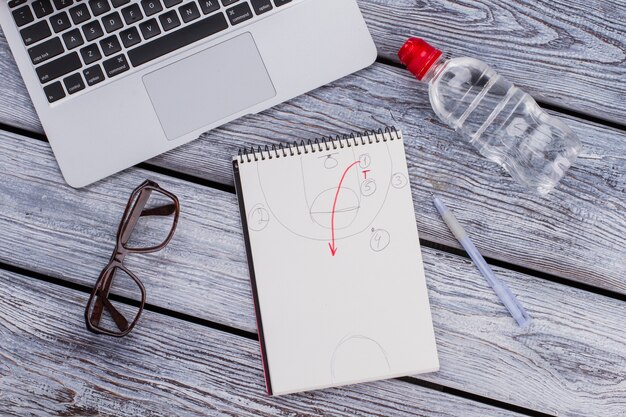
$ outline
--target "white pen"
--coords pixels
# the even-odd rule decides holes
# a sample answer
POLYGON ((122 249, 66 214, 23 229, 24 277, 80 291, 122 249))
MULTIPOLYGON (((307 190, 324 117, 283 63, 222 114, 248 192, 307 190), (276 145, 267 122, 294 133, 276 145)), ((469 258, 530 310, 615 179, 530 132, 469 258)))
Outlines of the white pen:
POLYGON ((454 215, 440 199, 433 195, 434 203, 441 216, 448 227, 476 265, 489 284, 520 327, 525 327, 529 325, 532 320, 521 304, 505 283, 499 279, 488 265, 454 215))

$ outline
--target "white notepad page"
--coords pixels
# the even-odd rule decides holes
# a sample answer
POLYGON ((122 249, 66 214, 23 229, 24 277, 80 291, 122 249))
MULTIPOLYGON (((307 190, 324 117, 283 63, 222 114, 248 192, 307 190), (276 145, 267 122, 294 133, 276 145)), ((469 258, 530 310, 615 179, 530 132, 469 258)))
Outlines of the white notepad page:
POLYGON ((439 366, 402 137, 400 132, 393 131, 361 138, 309 145, 304 148, 265 152, 244 158, 238 165, 248 233, 254 275, 271 389, 275 395, 436 371, 439 366))

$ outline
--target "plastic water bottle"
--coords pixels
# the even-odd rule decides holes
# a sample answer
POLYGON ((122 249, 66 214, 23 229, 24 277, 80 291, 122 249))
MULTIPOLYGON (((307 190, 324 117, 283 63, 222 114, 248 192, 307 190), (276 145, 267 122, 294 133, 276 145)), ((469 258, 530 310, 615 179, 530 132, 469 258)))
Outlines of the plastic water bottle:
POLYGON ((471 58, 450 58, 421 39, 411 37, 399 51, 400 60, 420 81, 429 83, 430 102, 435 112, 440 119, 461 134, 484 156, 502 166, 516 181, 541 195, 549 193, 562 177, 581 151, 581 143, 569 127, 540 108, 532 97, 499 75, 484 62, 471 58))

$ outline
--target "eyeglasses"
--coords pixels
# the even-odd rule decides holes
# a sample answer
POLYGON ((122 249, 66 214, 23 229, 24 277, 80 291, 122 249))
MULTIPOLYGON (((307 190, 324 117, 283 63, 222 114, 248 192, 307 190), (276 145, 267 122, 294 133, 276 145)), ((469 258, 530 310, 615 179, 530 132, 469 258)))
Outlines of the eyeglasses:
POLYGON ((176 196, 160 187, 157 183, 147 180, 134 190, 129 199, 117 233, 117 242, 109 263, 102 271, 91 294, 85 310, 86 329, 95 333, 118 337, 127 336, 137 323, 145 305, 146 295, 144 286, 134 273, 124 266, 125 257, 131 253, 150 253, 160 251, 171 241, 177 225, 180 211, 179 201, 176 196))

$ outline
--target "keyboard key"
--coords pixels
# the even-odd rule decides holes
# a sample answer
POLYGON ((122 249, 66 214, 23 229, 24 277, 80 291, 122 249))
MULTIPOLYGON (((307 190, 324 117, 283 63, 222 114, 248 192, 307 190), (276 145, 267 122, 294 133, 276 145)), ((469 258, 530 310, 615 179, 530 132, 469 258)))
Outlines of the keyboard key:
POLYGON ((98 20, 90 22, 82 27, 83 32, 87 41, 91 41, 100 37, 104 35, 104 32, 98 20))
POLYGON ((122 31, 119 35, 121 39, 123 44, 126 48, 130 48, 140 42, 141 40, 139 33, 135 27, 130 28, 122 31))
POLYGON ((139 7, 138 4, 134 4, 125 8, 121 11, 124 18, 126 24, 130 25, 137 22, 143 18, 143 16, 139 7))
POLYGON ((92 86, 103 81, 104 81, 105 77, 103 72, 99 65, 95 65, 84 70, 83 74, 88 85, 92 86))
POLYGON ((142 0, 141 3, 143 9, 146 16, 151 16, 162 11, 163 9, 160 0, 142 0))
POLYGON ((130 0, 112 0, 112 3, 113 7, 121 7, 121 6, 126 4, 130 2, 130 0))
POLYGON ((206 15, 213 12, 218 10, 220 7, 218 1, 219 0, 200 0, 199 2, 202 12, 206 15))
POLYGON ((254 10, 257 15, 260 15, 269 11, 273 9, 272 5, 271 0, 251 0, 251 3, 254 10))
POLYGON ((180 26, 181 23, 177 15, 175 9, 158 16, 164 31, 168 31, 180 26))
POLYGON ((90 14, 88 8, 85 4, 80 4, 68 10, 73 22, 77 25, 86 21, 90 19, 90 14))
POLYGON ((71 54, 63 56, 40 66, 36 70, 38 76, 42 84, 56 79, 69 73, 79 69, 82 65, 79 57, 76 52, 72 52, 71 54))
POLYGON ((183 0, 164 0, 164 3, 167 8, 172 7, 181 3, 182 3, 183 0))
POLYGON ((124 55, 119 55, 103 62, 104 69, 108 77, 113 77, 130 69, 130 67, 124 55))
POLYGON ((49 103, 53 103, 65 97, 65 93, 63 87, 60 82, 56 82, 43 88, 49 103))
POLYGON ((179 11, 181 15, 184 22, 186 23, 196 19, 200 17, 200 13, 195 3, 189 3, 179 7, 179 11))
POLYGON ((163 36, 151 42, 139 46, 129 51, 128 56, 133 66, 138 66, 174 51, 219 32, 228 28, 228 24, 223 13, 218 13, 199 21, 163 36))
POLYGON ((66 12, 63 12, 51 17, 50 20, 51 25, 55 33, 61 32, 69 28, 71 24, 69 17, 66 12))
POLYGON ((73 0, 53 0, 56 8, 58 10, 68 7, 73 3, 73 0))
POLYGON ((32 62, 36 65, 61 54, 64 52, 64 48, 59 38, 56 37, 49 40, 39 44, 27 50, 32 62))
POLYGON ((65 78, 63 81, 65 85, 66 89, 69 94, 73 94, 84 89, 85 85, 79 72, 70 76, 65 78))
POLYGON ((96 43, 84 47, 80 51, 81 55, 85 64, 88 65, 101 59, 102 56, 96 43))
POLYGON ((37 0, 32 3, 32 7, 37 18, 41 18, 50 14, 53 12, 53 8, 51 3, 50 0, 37 0))
POLYGON ((121 46, 117 37, 117 36, 113 35, 100 41, 100 46, 105 56, 109 56, 120 51, 121 50, 121 46))
POLYGON ((224 6, 228 6, 237 2, 239 0, 222 0, 223 7, 224 6))
POLYGON ((27 5, 15 10, 12 13, 15 21, 18 27, 20 27, 32 22, 34 19, 33 15, 28 5, 27 5))
POLYGON ((9 8, 14 8, 25 3, 26 3, 27 0, 10 0, 8 3, 9 8))
POLYGON ((156 19, 151 19, 144 22, 139 25, 139 27, 144 38, 147 40, 161 33, 158 25, 156 19))
POLYGON ((67 49, 70 50, 75 48, 84 44, 84 40, 80 33, 79 29, 74 29, 67 32, 62 35, 62 37, 67 49))
POLYGON ((274 0, 276 6, 279 7, 284 5, 292 1, 293 0, 274 0))
POLYGON ((230 21, 232 25, 236 25, 248 20, 252 18, 253 16, 252 12, 248 3, 244 2, 233 7, 227 10, 227 14, 230 21))
POLYGON ((102 20, 103 25, 107 33, 111 33, 121 28, 122 28, 123 24, 122 19, 118 12, 114 12, 104 17, 102 20))
POLYGON ((107 12, 111 9, 110 5, 107 0, 89 0, 89 5, 91 9, 94 16, 98 16, 107 12))
POLYGON ((22 37, 24 42, 27 46, 49 37, 52 33, 48 24, 45 20, 39 22, 25 28, 20 31, 22 37))

